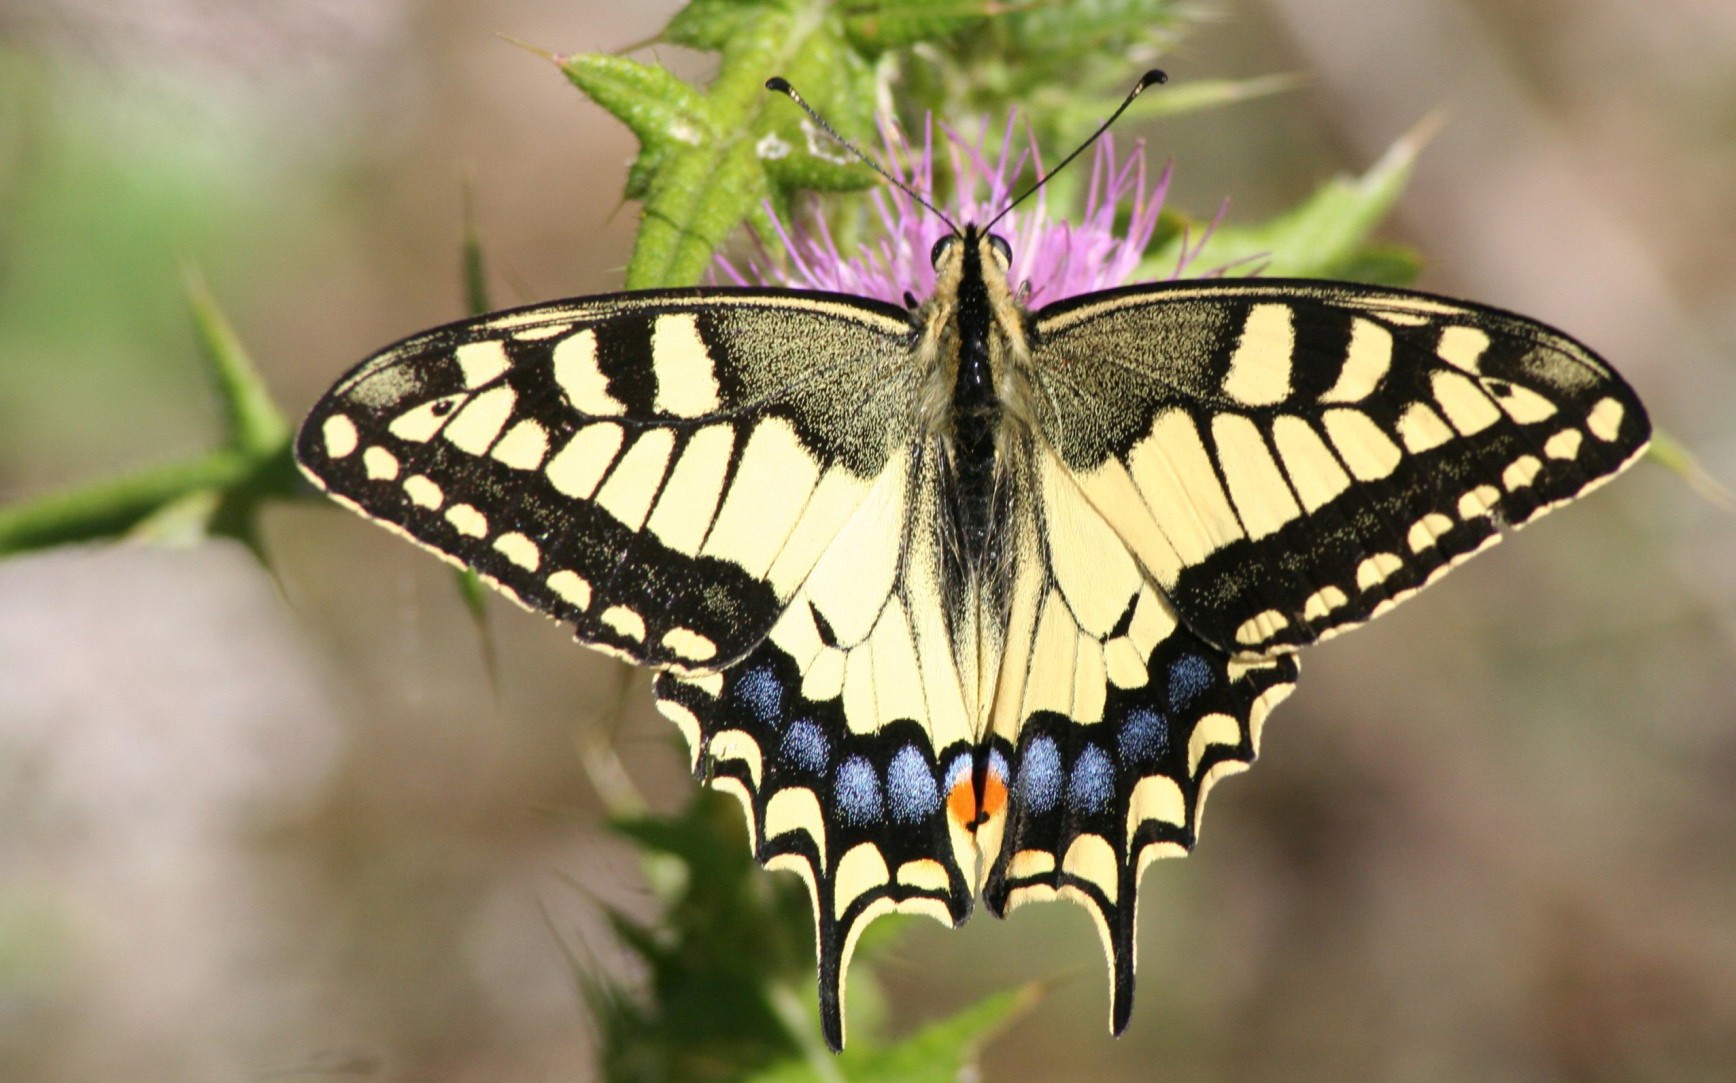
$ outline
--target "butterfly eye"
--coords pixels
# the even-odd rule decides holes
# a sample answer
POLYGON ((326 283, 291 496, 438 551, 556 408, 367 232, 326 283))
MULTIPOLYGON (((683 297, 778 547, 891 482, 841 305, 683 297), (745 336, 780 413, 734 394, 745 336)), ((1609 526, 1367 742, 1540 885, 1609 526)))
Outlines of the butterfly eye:
POLYGON ((1012 257, 1012 253, 1009 243, 1002 237, 996 234, 989 234, 987 239, 996 259, 1003 271, 1010 267, 1012 257))
POLYGON ((937 270, 943 258, 953 247, 957 243, 958 237, 949 234, 938 239, 931 251, 931 263, 937 270))

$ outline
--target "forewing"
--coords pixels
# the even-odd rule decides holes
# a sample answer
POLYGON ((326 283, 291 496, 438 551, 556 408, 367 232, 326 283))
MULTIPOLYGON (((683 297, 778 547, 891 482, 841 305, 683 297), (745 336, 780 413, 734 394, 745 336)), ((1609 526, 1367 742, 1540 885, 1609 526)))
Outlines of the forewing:
POLYGON ((1651 433, 1643 407, 1622 379, 1589 349, 1550 327, 1501 311, 1411 292, 1309 281, 1245 280, 1143 287, 1065 301, 1037 314, 1035 358, 1039 424, 1085 493, 1165 591, 1183 622, 1206 642, 1247 656, 1294 648, 1367 620, 1514 528, 1610 479, 1643 451, 1651 433))
POLYGON ((1056 455, 1039 453, 1036 515, 1017 545, 1022 554, 992 716, 995 773, 1008 780, 1004 822, 985 826, 985 853, 994 854, 984 887, 984 901, 997 915, 1030 901, 1067 897, 1088 909, 1104 943, 1111 980, 1111 1029, 1118 1034, 1128 1022, 1134 989, 1138 883, 1144 867, 1157 857, 1184 855, 1195 844, 1207 793, 1218 778, 1243 770, 1255 759, 1265 716, 1294 686, 1299 666, 1293 654, 1240 662, 1185 626, 1108 520, 1091 505, 1056 455))
POLYGON ((822 552, 883 472, 892 450, 910 441, 912 377, 906 357, 907 318, 896 308, 857 299, 781 291, 691 290, 637 293, 540 305, 460 322, 406 340, 362 362, 316 405, 297 436, 297 459, 310 478, 337 499, 481 576, 526 605, 574 625, 579 640, 640 663, 692 672, 721 668, 744 656, 764 637, 822 552))

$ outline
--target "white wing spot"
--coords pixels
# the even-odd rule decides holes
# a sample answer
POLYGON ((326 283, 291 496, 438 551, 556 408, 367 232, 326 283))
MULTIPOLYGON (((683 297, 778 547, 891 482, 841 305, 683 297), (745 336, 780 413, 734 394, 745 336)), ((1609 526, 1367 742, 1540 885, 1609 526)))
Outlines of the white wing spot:
POLYGON ((1237 414, 1221 414, 1213 419, 1212 433, 1217 445, 1219 460, 1236 509, 1249 538, 1256 539, 1272 534, 1302 513, 1259 429, 1252 420, 1237 414))
POLYGON ((901 885, 938 893, 947 892, 950 887, 950 880, 945 867, 936 860, 929 858, 922 858, 904 862, 897 871, 896 880, 901 885))
POLYGON ((872 842, 863 842, 853 847, 840 858, 833 875, 836 915, 841 916, 855 900, 864 894, 889 883, 890 873, 881 851, 872 842))
POLYGON ((1606 397, 1598 402, 1591 411, 1587 419, 1587 427, 1592 434, 1600 440, 1607 442, 1614 441, 1619 433, 1624 414, 1624 408, 1616 399, 1606 397))
POLYGON ((509 386, 501 385, 478 393, 461 409, 443 431, 443 436, 456 447, 472 455, 480 455, 486 452, 498 437, 512 414, 516 403, 516 392, 509 386))
POLYGON ((624 436, 622 428, 614 423, 602 423, 587 426, 579 430, 566 445, 549 461, 544 474, 554 487, 565 495, 579 499, 589 499, 603 476, 613 464, 624 436))
POLYGON ((1568 429, 1557 433, 1550 437, 1544 446, 1545 454, 1552 459, 1570 460, 1576 457, 1583 441, 1581 433, 1575 429, 1568 429))
POLYGON ((1269 641, 1290 624, 1288 617, 1276 610, 1267 610, 1244 622, 1234 634, 1238 642, 1249 646, 1269 641))
POLYGON ((1333 586, 1326 586, 1317 591, 1306 600, 1303 607, 1303 616, 1306 621, 1317 621, 1324 618, 1334 610, 1348 604, 1348 596, 1340 589, 1333 586))
POLYGON ((1253 305, 1244 321, 1222 385, 1223 391, 1239 403, 1249 406, 1271 406, 1283 401, 1290 392, 1294 335, 1291 306, 1280 302, 1253 305))
POLYGON ((1314 428, 1304 418, 1283 414, 1273 420, 1273 437, 1289 479, 1305 509, 1312 514, 1350 487, 1352 481, 1314 428))
POLYGON ((653 367, 657 388, 654 406, 659 411, 681 417, 697 417, 716 412, 719 406, 719 389, 710 353, 699 331, 696 313, 664 314, 657 317, 653 327, 651 348, 653 367))
POLYGON ((1469 379, 1457 372, 1446 370, 1438 370, 1431 375, 1432 391, 1449 421, 1460 434, 1469 436, 1482 430, 1502 419, 1503 413, 1487 394, 1469 379))
POLYGON ((592 329, 584 329, 566 338, 556 345, 553 352, 553 375, 572 407, 581 413, 592 416, 610 416, 622 414, 626 407, 608 391, 608 378, 600 371, 597 347, 597 335, 592 329))
POLYGON ((1436 513, 1428 513, 1413 524, 1407 535, 1407 541, 1412 551, 1419 553, 1435 545, 1440 537, 1453 527, 1453 521, 1446 516, 1436 513))
POLYGON ((581 610, 588 609, 592 595, 592 588, 587 580, 570 570, 562 570, 550 574, 545 581, 547 586, 559 597, 581 610))
POLYGON ((424 475, 414 475, 404 481, 403 490, 412 503, 431 510, 437 510, 444 502, 444 493, 438 484, 424 475))
POLYGON ((1555 404, 1540 394, 1528 388, 1503 380, 1485 379, 1483 384, 1491 390, 1497 403, 1514 421, 1523 424, 1530 424, 1546 420, 1558 412, 1555 404))
POLYGON ((1050 851, 1035 849, 1018 850, 1010 859, 1006 875, 1009 880, 1016 880, 1048 876, 1054 872, 1056 865, 1055 857, 1050 851))
POLYGON ((644 432, 620 459, 616 467, 595 497, 596 504, 631 530, 640 530, 665 475, 674 440, 674 432, 665 428, 654 428, 644 432))
POLYGON ((1104 658, 1108 678, 1117 688, 1128 689, 1142 687, 1147 683, 1149 676, 1144 660, 1137 648, 1128 637, 1123 636, 1112 640, 1104 645, 1104 658))
POLYGON ((1393 345, 1391 334, 1383 325, 1364 319, 1353 317, 1351 338, 1343 365, 1333 387, 1320 397, 1323 402, 1353 403, 1361 401, 1374 391, 1390 367, 1393 345))
POLYGON ((466 397, 462 394, 454 394, 423 403, 403 412, 389 424, 388 431, 397 438, 410 442, 426 442, 439 432, 451 417, 453 412, 466 397))
POLYGON ((667 632, 661 639, 661 645, 676 654, 694 661, 703 662, 711 660, 717 653, 717 644, 709 638, 684 627, 676 627, 667 632))
POLYGON ((725 424, 705 427, 690 437, 668 478, 647 523, 647 528, 668 547, 689 556, 697 552, 712 521, 719 502, 734 440, 734 427, 725 424))
POLYGON ((373 480, 393 480, 398 476, 400 468, 399 460, 388 450, 379 446, 371 446, 363 452, 363 463, 368 477, 373 480))
POLYGON ((534 470, 540 468, 547 455, 550 443, 548 432, 540 422, 526 419, 517 423, 494 445, 490 453, 492 458, 511 468, 522 470, 534 470))
POLYGON ((1216 745, 1234 748, 1241 743, 1242 735, 1241 727, 1235 718, 1223 713, 1212 713, 1204 716, 1197 722, 1189 740, 1189 774, 1197 774, 1202 760, 1211 746, 1216 745))
POLYGON ((1510 491, 1531 485, 1542 468, 1542 462, 1533 455, 1522 455, 1506 468, 1502 476, 1502 483, 1510 491))
POLYGON ((1469 520, 1485 514, 1496 506, 1501 493, 1492 486, 1480 485, 1465 493, 1458 502, 1457 511, 1461 519, 1469 520))
POLYGON ((802 444, 788 421, 775 415, 760 421, 748 438, 727 494, 701 551, 703 555, 731 560, 756 577, 764 577, 791 531, 819 477, 820 466, 802 444))
POLYGON ((1402 560, 1393 553, 1377 553, 1362 561, 1357 567, 1356 578, 1358 588, 1366 591, 1383 582, 1404 566, 1402 560))
POLYGON ((322 432, 326 453, 329 458, 336 459, 344 458, 354 452, 359 443, 359 435, 355 425, 349 417, 341 414, 334 414, 326 419, 322 427, 322 432))
POLYGON ((1154 420, 1149 434, 1130 451, 1127 461, 1136 487, 1184 564, 1201 563, 1211 552, 1245 535, 1217 478, 1217 473, 1200 437, 1192 416, 1178 408, 1165 411, 1154 420))
POLYGON ((513 563, 529 571, 535 572, 540 566, 540 551, 536 543, 524 534, 516 532, 501 534, 493 543, 493 548, 513 563))
POLYGON ((1406 449, 1413 453, 1421 453, 1442 445, 1456 438, 1456 434, 1433 409, 1420 401, 1409 405, 1397 421, 1398 434, 1406 449))
POLYGON ((1368 415, 1356 409, 1340 408, 1326 411, 1321 419, 1329 437, 1352 474, 1360 481, 1375 481, 1389 476, 1402 459, 1402 451, 1368 415))
POLYGON ((1094 834, 1081 834, 1071 843, 1062 862, 1062 871, 1086 881, 1100 889, 1112 907, 1116 902, 1119 883, 1119 866, 1113 846, 1103 836, 1094 834))
POLYGON ((605 609, 599 618, 602 623, 623 637, 637 641, 643 641, 646 633, 644 620, 638 613, 624 606, 616 605, 605 609))
POLYGON ((486 517, 476 508, 470 504, 458 503, 448 508, 444 516, 459 534, 471 537, 485 537, 489 531, 486 517))
POLYGON ((1448 325, 1441 330, 1436 350, 1437 356, 1457 368, 1470 373, 1478 372, 1481 357, 1490 344, 1489 336, 1480 329, 1465 325, 1448 325))
POLYGON ((495 381, 509 369, 510 363, 503 343, 498 341, 482 341, 463 344, 455 349, 454 356, 461 369, 466 387, 473 390, 495 381))

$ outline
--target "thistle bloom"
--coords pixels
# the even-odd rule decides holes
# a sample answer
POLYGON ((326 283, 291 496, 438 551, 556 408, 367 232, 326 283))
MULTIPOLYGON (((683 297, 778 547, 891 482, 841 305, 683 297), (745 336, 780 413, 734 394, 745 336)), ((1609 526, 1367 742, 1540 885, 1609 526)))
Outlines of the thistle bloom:
MULTIPOLYGON (((1094 147, 1084 209, 1078 222, 1049 218, 1044 189, 999 221, 993 230, 1007 240, 1013 253, 1009 281, 1027 290, 1026 302, 1034 307, 1063 298, 1127 284, 1153 235, 1171 174, 1166 166, 1154 185, 1148 185, 1142 144, 1118 164, 1111 135, 1104 135, 1094 147), (1123 232, 1115 230, 1118 206, 1131 199, 1130 213, 1123 232)), ((803 228, 772 220, 788 257, 780 268, 751 260, 744 269, 720 258, 720 275, 739 284, 774 284, 872 297, 898 305, 908 293, 920 299, 933 293, 932 246, 949 232, 947 225, 897 187, 885 185, 872 192, 871 203, 880 231, 850 256, 842 253, 823 217, 816 213, 803 228)), ((957 222, 984 224, 1002 211, 1017 193, 1011 187, 1027 163, 1040 164, 1034 144, 1014 154, 1013 119, 1009 119, 998 161, 992 161, 980 142, 970 142, 948 128, 942 128, 956 186, 951 201, 929 196, 957 222)), ((919 151, 897 129, 888 126, 882 133, 890 171, 920 194, 934 193, 935 140, 929 124, 919 151)), ((1194 252, 1185 245, 1176 276, 1194 252)))

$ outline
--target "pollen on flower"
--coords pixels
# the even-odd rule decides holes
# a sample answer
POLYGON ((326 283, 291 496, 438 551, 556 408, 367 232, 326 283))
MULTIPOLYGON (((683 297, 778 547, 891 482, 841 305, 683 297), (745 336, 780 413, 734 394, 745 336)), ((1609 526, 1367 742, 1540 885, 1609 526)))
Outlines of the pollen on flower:
MULTIPOLYGON (((1128 283, 1152 238, 1170 178, 1168 167, 1150 184, 1141 143, 1118 162, 1112 136, 1105 135, 1093 149, 1084 209, 1077 221, 1050 217, 1044 190, 997 223, 994 231, 1008 241, 1013 257, 1009 276, 1015 287, 1025 287, 1032 306, 1128 283), (1117 211, 1125 203, 1130 208, 1122 230, 1116 231, 1117 211)), ((717 276, 739 284, 779 285, 867 296, 897 304, 908 294, 926 298, 934 288, 931 248, 948 231, 946 225, 900 190, 886 185, 871 193, 871 230, 853 253, 844 253, 821 214, 809 214, 800 223, 785 223, 770 215, 787 255, 780 267, 762 258, 739 265, 719 256, 717 276)), ((1015 139, 1015 118, 1009 118, 997 157, 992 160, 980 139, 974 142, 941 125, 941 131, 955 184, 949 200, 936 193, 930 198, 958 223, 984 223, 1000 212, 1017 193, 1012 188, 1028 163, 1042 169, 1034 143, 1015 139)), ((933 123, 925 125, 921 147, 914 147, 899 127, 882 125, 887 168, 920 194, 934 193, 936 145, 933 123)))

